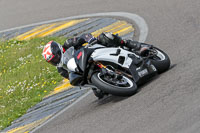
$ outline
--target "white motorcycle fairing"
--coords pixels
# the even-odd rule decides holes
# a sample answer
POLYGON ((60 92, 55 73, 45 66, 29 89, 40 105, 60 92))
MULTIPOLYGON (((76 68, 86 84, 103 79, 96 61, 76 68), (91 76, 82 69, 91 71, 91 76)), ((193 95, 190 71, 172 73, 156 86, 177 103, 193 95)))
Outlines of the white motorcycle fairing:
POLYGON ((115 63, 125 68, 129 68, 132 63, 132 59, 128 56, 131 55, 129 54, 134 55, 139 58, 139 56, 133 53, 128 51, 121 48, 108 48, 104 47, 104 48, 97 49, 92 53, 91 57, 92 57, 94 61, 106 61, 115 63))

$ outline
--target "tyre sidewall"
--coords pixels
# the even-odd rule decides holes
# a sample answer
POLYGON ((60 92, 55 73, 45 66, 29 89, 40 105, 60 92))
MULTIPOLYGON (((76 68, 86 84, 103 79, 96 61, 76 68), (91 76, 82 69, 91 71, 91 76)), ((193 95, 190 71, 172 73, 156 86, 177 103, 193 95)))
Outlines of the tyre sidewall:
POLYGON ((170 65, 170 61, 169 57, 166 53, 159 49, 155 47, 154 48, 159 51, 165 56, 165 60, 162 60, 162 61, 150 59, 152 63, 156 68, 159 74, 160 73, 164 72, 169 69, 170 65))
MULTIPOLYGON (((103 91, 105 91, 105 92, 113 95, 122 96, 129 96, 134 94, 137 90, 137 86, 135 82, 129 78, 129 80, 131 80, 133 84, 134 85, 130 88, 126 87, 121 87, 115 86, 105 82, 105 81, 103 82, 100 78, 99 80, 98 74, 101 72, 96 72, 98 73, 94 73, 92 76, 91 80, 92 82, 95 86, 103 91)), ((127 76, 126 78, 128 78, 127 76)))

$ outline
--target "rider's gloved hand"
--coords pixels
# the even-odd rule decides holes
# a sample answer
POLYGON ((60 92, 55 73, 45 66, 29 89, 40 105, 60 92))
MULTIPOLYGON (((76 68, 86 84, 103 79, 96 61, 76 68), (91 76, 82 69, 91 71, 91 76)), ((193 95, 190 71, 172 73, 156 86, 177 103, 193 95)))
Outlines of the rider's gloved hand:
POLYGON ((83 38, 79 37, 75 37, 73 38, 67 39, 64 44, 63 47, 65 50, 71 47, 72 46, 74 46, 75 49, 77 49, 81 47, 83 43, 84 45, 85 41, 83 38))
POLYGON ((91 43, 97 39, 90 33, 86 33, 82 35, 79 37, 82 38, 86 41, 85 42, 91 43))

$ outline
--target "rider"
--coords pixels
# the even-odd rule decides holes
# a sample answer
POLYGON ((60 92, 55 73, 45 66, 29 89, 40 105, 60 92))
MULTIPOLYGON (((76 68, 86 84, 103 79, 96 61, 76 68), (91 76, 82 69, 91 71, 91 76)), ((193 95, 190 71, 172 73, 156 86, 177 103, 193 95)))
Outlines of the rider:
MULTIPOLYGON (((96 38, 95 38, 90 34, 83 34, 82 36, 78 37, 71 38, 66 40, 63 46, 54 41, 51 41, 45 45, 44 49, 42 54, 46 61, 51 64, 57 67, 58 72, 64 77, 67 78, 69 78, 67 67, 63 65, 65 63, 63 63, 64 61, 62 57, 63 53, 71 47, 73 46, 75 49, 76 50, 80 49, 84 43, 88 42, 89 43, 93 42, 95 39, 97 42, 97 43, 101 44, 107 47, 113 47, 124 46, 132 50, 137 51, 138 51, 139 54, 143 54, 148 48, 149 47, 141 46, 145 43, 140 43, 135 41, 129 40, 124 40, 120 37, 109 32, 103 32, 96 38)), ((74 85, 76 84, 71 84, 74 85)))

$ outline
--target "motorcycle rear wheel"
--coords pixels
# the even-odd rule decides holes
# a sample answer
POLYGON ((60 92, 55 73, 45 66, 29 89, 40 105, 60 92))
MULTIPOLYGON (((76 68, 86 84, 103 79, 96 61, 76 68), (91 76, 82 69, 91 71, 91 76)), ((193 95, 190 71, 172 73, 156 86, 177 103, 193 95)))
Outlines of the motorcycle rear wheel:
POLYGON ((102 77, 100 72, 97 72, 93 74, 91 78, 92 83, 98 88, 107 93, 118 96, 130 96, 136 93, 137 91, 137 87, 136 83, 133 80, 128 77, 124 75, 123 76, 124 83, 126 83, 126 86, 121 86, 119 82, 119 84, 113 84, 109 83, 106 79, 105 80, 103 75, 102 77))

